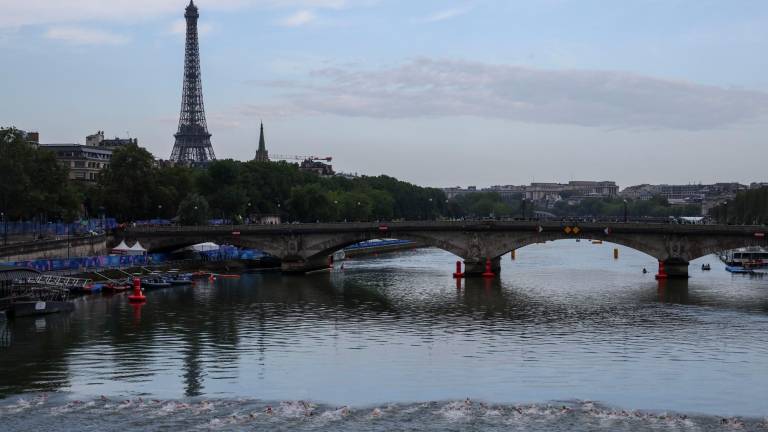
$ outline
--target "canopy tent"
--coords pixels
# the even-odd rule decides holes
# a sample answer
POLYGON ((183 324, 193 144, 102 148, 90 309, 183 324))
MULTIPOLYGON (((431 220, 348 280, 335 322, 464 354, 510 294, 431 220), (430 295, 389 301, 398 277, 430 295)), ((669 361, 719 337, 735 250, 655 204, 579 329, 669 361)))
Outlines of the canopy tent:
POLYGON ((147 251, 138 241, 131 247, 130 247, 127 254, 130 255, 143 255, 147 253, 147 251))
POLYGON ((112 253, 114 254, 123 255, 128 254, 131 250, 131 248, 127 246, 127 245, 124 240, 122 241, 121 241, 119 245, 112 249, 112 253))

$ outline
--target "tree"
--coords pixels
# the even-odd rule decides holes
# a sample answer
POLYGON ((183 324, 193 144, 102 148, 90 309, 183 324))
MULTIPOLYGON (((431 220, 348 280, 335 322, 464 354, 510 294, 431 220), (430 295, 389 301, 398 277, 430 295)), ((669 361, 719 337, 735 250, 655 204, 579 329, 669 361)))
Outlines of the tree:
POLYGON ((152 199, 158 187, 157 171, 154 167, 154 158, 147 150, 136 145, 127 145, 116 150, 113 154, 109 167, 103 170, 99 179, 101 202, 109 210, 109 214, 123 220, 149 219, 157 216, 157 206, 163 204, 152 199))
POLYGON ((207 200, 202 195, 195 193, 189 193, 181 202, 179 206, 177 215, 180 224, 185 225, 205 225, 208 223, 209 207, 207 200))
POLYGON ((37 217, 74 219, 81 207, 76 192, 68 180, 68 169, 58 163, 53 153, 47 150, 34 147, 25 141, 22 132, 14 128, 0 128, 0 209, 7 218, 30 219, 37 217))

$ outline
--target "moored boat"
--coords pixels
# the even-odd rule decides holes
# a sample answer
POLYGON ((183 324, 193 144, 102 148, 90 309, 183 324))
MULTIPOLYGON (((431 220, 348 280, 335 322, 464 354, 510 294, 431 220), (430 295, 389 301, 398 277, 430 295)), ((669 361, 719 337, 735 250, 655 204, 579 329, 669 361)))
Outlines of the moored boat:
POLYGON ((148 278, 150 279, 145 279, 141 281, 141 287, 147 290, 153 289, 157 289, 168 288, 172 286, 168 281, 162 278, 148 278))

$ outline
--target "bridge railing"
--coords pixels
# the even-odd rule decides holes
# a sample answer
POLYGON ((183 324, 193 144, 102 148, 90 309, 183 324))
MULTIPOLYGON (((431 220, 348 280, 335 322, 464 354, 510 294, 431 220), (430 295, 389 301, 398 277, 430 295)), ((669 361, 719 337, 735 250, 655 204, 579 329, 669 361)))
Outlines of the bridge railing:
POLYGON ((517 220, 459 220, 457 221, 394 221, 372 222, 264 224, 197 226, 182 226, 132 227, 125 230, 126 234, 159 233, 207 233, 221 235, 235 235, 253 233, 329 232, 338 231, 378 231, 384 235, 391 231, 440 230, 444 229, 455 230, 480 230, 484 229, 499 230, 537 230, 540 226, 544 231, 579 226, 584 233, 604 232, 607 228, 616 233, 622 232, 631 233, 645 232, 664 233, 720 234, 765 235, 768 227, 752 225, 679 224, 648 222, 619 222, 564 220, 553 221, 517 220))

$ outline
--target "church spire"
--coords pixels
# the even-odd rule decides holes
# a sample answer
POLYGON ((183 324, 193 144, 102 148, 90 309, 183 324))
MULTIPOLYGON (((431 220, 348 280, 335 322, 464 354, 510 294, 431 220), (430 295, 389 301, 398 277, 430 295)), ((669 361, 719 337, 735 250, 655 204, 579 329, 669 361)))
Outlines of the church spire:
POLYGON ((269 160, 268 153, 266 149, 264 133, 263 121, 260 127, 260 135, 258 149, 256 155, 255 160, 261 162, 268 162, 269 160))

